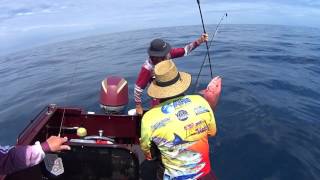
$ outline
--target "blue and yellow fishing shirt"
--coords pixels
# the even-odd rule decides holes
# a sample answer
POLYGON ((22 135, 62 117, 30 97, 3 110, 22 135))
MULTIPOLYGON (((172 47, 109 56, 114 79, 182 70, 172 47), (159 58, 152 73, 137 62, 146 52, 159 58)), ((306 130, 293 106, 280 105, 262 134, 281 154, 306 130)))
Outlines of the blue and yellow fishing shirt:
POLYGON ((216 125, 214 115, 207 101, 202 97, 198 95, 188 95, 169 100, 153 108, 143 116, 141 127, 141 147, 147 159, 151 159, 151 154, 150 149, 152 140, 157 146, 161 153, 162 161, 165 167, 164 179, 196 179, 209 173, 211 169, 210 163, 209 152, 208 136, 214 136, 216 133, 216 125))

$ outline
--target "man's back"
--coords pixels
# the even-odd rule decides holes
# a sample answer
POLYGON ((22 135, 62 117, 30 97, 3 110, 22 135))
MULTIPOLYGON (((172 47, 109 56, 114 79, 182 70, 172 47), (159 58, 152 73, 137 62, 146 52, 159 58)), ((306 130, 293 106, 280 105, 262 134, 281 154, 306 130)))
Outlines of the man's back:
POLYGON ((210 164, 208 139, 208 135, 211 136, 215 135, 216 131, 216 126, 213 113, 209 105, 205 99, 197 95, 188 95, 169 100, 157 106, 149 111, 143 116, 141 134, 141 146, 147 157, 151 159, 150 148, 150 144, 152 140, 155 143, 161 152, 162 160, 165 167, 165 177, 172 178, 195 179, 209 173, 211 169, 210 164))

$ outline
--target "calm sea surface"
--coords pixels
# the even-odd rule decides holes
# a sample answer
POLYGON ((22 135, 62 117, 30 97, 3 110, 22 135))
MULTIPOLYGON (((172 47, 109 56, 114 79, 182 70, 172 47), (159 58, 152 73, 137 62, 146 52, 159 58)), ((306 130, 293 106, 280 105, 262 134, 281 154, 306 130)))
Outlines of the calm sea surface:
MULTIPOLYGON (((218 127, 218 134, 216 138, 210 139, 211 147, 211 158, 218 177, 223 180, 258 180, 263 179, 267 180, 320 179, 320 29, 284 26, 244 25, 225 25, 220 28, 210 52, 214 75, 220 75, 223 79, 223 88, 221 97, 215 113, 218 127)), ((201 33, 201 26, 188 26, 127 32, 123 33, 101 35, 48 45, 8 55, 0 58, 0 144, 14 144, 19 133, 38 112, 46 105, 52 103, 71 106, 81 107, 89 111, 101 112, 98 105, 100 83, 107 75, 118 75, 129 80, 130 98, 133 94, 134 82, 138 72, 147 55, 146 50, 151 39, 160 37, 169 41, 172 46, 182 47, 188 42, 195 40, 201 33)), ((192 52, 190 56, 175 60, 179 69, 191 73, 195 79, 205 55, 206 50, 204 45, 192 52)), ((201 74, 199 90, 205 87, 210 79, 210 71, 207 63, 201 74)), ((207 31, 213 33, 216 25, 207 26, 207 31)), ((129 104, 133 105, 132 97, 129 104)))

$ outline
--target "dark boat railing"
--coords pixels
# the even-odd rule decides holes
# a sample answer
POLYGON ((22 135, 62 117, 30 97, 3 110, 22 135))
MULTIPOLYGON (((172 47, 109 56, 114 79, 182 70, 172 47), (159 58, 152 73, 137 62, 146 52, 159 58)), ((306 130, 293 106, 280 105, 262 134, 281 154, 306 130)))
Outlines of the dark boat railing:
POLYGON ((40 119, 39 117, 43 114, 45 113, 43 112, 47 111, 47 114, 49 114, 48 112, 53 112, 53 109, 54 111, 56 107, 54 106, 56 105, 49 105, 45 107, 31 120, 30 121, 27 126, 23 129, 21 133, 19 133, 17 140, 18 145, 20 141, 20 140, 22 137, 30 127, 35 121, 40 119), (49 110, 50 107, 50 111, 49 110))

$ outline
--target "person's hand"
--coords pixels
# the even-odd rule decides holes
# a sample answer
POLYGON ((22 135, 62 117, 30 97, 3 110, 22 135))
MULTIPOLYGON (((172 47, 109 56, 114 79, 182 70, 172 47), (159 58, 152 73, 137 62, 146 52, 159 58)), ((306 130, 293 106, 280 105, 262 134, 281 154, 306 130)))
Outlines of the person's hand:
POLYGON ((142 115, 143 113, 143 108, 141 104, 137 104, 136 107, 136 114, 138 115, 142 115))
POLYGON ((46 141, 47 145, 48 143, 49 149, 51 152, 55 152, 63 150, 69 150, 71 149, 70 146, 66 145, 62 145, 68 140, 67 137, 62 138, 58 136, 53 136, 49 137, 46 141))
POLYGON ((199 44, 204 43, 202 42, 207 42, 208 40, 208 34, 207 33, 203 33, 198 40, 199 44))

